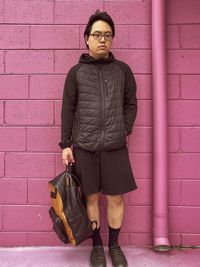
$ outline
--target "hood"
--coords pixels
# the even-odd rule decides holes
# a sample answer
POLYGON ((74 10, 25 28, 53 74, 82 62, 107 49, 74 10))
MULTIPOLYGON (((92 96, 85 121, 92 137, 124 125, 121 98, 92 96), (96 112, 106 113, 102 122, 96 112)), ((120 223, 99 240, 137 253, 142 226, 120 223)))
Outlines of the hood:
POLYGON ((115 60, 114 55, 110 52, 109 51, 109 56, 108 58, 104 58, 96 59, 95 58, 91 56, 87 53, 82 54, 79 60, 80 63, 102 63, 113 62, 115 60))

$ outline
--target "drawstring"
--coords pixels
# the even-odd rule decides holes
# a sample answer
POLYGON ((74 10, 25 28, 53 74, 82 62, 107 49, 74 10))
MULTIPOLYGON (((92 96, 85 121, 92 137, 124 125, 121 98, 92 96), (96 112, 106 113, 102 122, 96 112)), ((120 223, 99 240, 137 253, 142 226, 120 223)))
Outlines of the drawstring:
POLYGON ((99 152, 94 152, 93 157, 93 161, 94 163, 98 163, 99 161, 99 152))

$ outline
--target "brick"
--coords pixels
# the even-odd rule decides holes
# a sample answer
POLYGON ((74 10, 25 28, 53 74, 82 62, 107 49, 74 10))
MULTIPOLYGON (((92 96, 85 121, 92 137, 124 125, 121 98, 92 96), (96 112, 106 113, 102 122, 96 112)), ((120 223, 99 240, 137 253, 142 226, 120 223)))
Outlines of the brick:
POLYGON ((59 50, 55 52, 55 72, 61 74, 65 74, 65 76, 71 67, 79 62, 79 57, 80 59, 81 52, 77 50, 67 50, 65 51, 59 50))
POLYGON ((180 246, 182 243, 182 234, 176 233, 169 233, 169 238, 171 247, 172 246, 180 246))
POLYGON ((183 48, 187 48, 200 49, 200 25, 183 25, 182 24, 180 33, 181 41, 181 47, 183 48))
POLYGON ((180 98, 179 80, 179 76, 177 75, 168 75, 167 78, 168 95, 168 98, 171 99, 176 99, 180 98))
MULTIPOLYGON (((147 233, 143 233, 139 232, 141 233, 130 233, 130 245, 133 246, 141 247, 146 246, 152 246, 153 242, 153 239, 152 234, 147 233)), ((135 260, 134 263, 136 263, 135 260)), ((139 261, 138 264, 140 264, 139 261)))
POLYGON ((4 73, 4 51, 0 51, 0 73, 4 73))
POLYGON ((0 152, 0 177, 4 176, 4 156, 5 154, 0 152))
POLYGON ((5 162, 6 174, 7 177, 54 177, 54 155, 45 153, 44 154, 40 153, 33 153, 35 154, 27 153, 8 153, 5 158, 5 162))
POLYGON ((31 0, 27 1, 19 0, 6 0, 5 3, 5 22, 8 23, 19 23, 30 24, 28 23, 36 24, 40 24, 53 23, 53 8, 54 4, 52 0, 47 0, 43 1, 37 0, 31 0))
POLYGON ((129 138, 129 152, 151 152, 152 150, 152 141, 151 143, 152 137, 152 128, 148 127, 135 127, 133 130, 133 131, 129 138))
POLYGON ((0 125, 2 125, 4 120, 4 112, 3 101, 0 101, 0 125))
POLYGON ((181 97, 184 99, 200 99, 200 76, 198 75, 183 75, 185 76, 181 76, 181 97))
MULTIPOLYGON (((133 191, 130 195, 130 204, 133 205, 152 205, 152 182, 149 180, 138 180, 137 183, 138 187, 136 191, 133 191)), ((178 181, 169 181, 168 189, 169 191, 169 204, 172 205, 176 205, 180 203, 180 182, 178 181)))
POLYGON ((151 72, 151 54, 150 50, 127 50, 123 49, 125 50, 113 50, 113 52, 116 58, 123 61, 128 64, 131 68, 134 74, 150 74, 151 72))
POLYGON ((170 211, 169 214, 170 214, 169 218, 170 218, 169 222, 170 232, 175 233, 179 233, 198 234, 199 232, 200 209, 199 207, 187 207, 181 206, 183 207, 170 207, 169 210, 170 211))
POLYGON ((88 22, 89 18, 92 14, 94 14, 97 9, 103 10, 103 2, 95 1, 56 1, 55 4, 55 23, 74 24, 85 24, 88 22))
POLYGON ((200 188, 200 181, 183 181, 182 184, 182 199, 181 204, 184 205, 196 205, 194 206, 200 205, 200 200, 199 196, 200 188))
POLYGON ((30 246, 63 246, 64 244, 60 241, 55 233, 56 232, 28 232, 27 237, 27 245, 30 246))
MULTIPOLYGON (((82 242, 82 246, 91 246, 92 244, 92 240, 90 239, 86 239, 86 240, 82 242)), ((101 233, 101 237, 103 237, 103 235, 105 234, 101 233)))
POLYGON ((194 126, 194 125, 198 126, 200 121, 200 116, 199 109, 200 101, 196 100, 172 100, 168 102, 169 104, 169 125, 172 126, 194 126))
POLYGON ((53 51, 43 50, 17 50, 15 51, 8 51, 7 50, 5 59, 6 65, 6 73, 27 74, 39 74, 43 73, 44 74, 53 72, 53 65, 54 60, 53 51))
POLYGON ((123 223, 122 228, 122 232, 126 232, 130 233, 133 232, 140 232, 147 233, 151 231, 151 218, 152 212, 150 207, 138 207, 140 206, 135 207, 134 205, 134 207, 128 206, 130 207, 126 207, 124 215, 123 223))
POLYGON ((4 17, 3 3, 4 0, 0 0, 0 23, 3 23, 4 17))
POLYGON ((194 233, 196 234, 191 234, 183 233, 182 236, 182 245, 189 246, 199 246, 200 242, 200 234, 194 233))
POLYGON ((1 26, 0 27, 0 37, 1 35, 0 41, 0 45, 1 49, 18 49, 28 48, 29 46, 29 28, 26 26, 16 26, 12 25, 12 26, 3 25, 1 26))
POLYGON ((55 155, 55 159, 56 165, 55 163, 56 175, 57 175, 62 172, 65 171, 66 168, 65 167, 62 162, 62 151, 60 148, 60 153, 55 155))
POLYGON ((50 198, 49 194, 48 181, 51 179, 28 179, 28 203, 31 204, 37 204, 39 205, 46 204, 50 205, 50 198))
POLYGON ((129 154, 130 162, 132 167, 133 173, 136 179, 136 183, 138 178, 142 178, 147 179, 152 178, 152 154, 150 153, 131 153, 129 154))
POLYGON ((171 152, 176 152, 180 150, 181 148, 180 142, 181 143, 180 137, 179 128, 173 127, 168 127, 168 151, 171 152))
POLYGON ((104 4, 104 8, 112 18, 113 19, 115 24, 150 24, 150 2, 136 1, 106 1, 104 4), (133 16, 133 12, 134 10, 134 14, 133 16))
POLYGON ((25 149, 25 143, 26 137, 25 128, 21 128, 5 127, 4 128, 0 128, 0 137, 1 135, 0 144, 0 150, 5 151, 24 151, 25 149))
POLYGON ((137 186, 138 186, 137 190, 134 191, 130 193, 130 204, 135 206, 138 205, 152 205, 152 182, 149 180, 139 180, 138 178, 137 182, 137 186))
POLYGON ((61 111, 62 101, 55 101, 55 124, 56 126, 60 126, 61 124, 61 111))
POLYGON ((190 153, 192 154, 170 154, 169 157, 169 175, 170 179, 199 179, 200 175, 200 155, 198 154, 194 154, 190 153))
POLYGON ((152 83, 151 79, 152 79, 151 75, 150 75, 144 74, 146 75, 135 75, 135 78, 137 86, 137 98, 140 99, 152 99, 152 83))
POLYGON ((17 206, 5 206, 3 210, 3 230, 6 231, 21 231, 25 232, 26 231, 30 232, 37 231, 46 231, 51 230, 52 227, 48 212, 48 206, 20 206, 15 205, 17 206))
POLYGON ((0 243, 2 247, 12 247, 27 246, 27 233, 13 232, 0 232, 0 243))
POLYGON ((151 47, 151 29, 150 25, 131 25, 130 28, 130 46, 131 48, 135 48, 142 49, 142 48, 146 49, 150 49, 151 47))
POLYGON ((79 48, 79 26, 69 25, 55 25, 57 26, 51 25, 52 26, 48 25, 49 26, 32 26, 31 29, 31 48, 48 49, 60 49, 79 48))
POLYGON ((3 75, 1 76, 0 77, 1 90, 0 93, 0 99, 27 99, 28 97, 28 77, 19 75, 3 75))
POLYGON ((190 23, 199 23, 200 21, 199 12, 200 4, 198 0, 192 0, 189 2, 186 0, 172 0, 168 2, 167 9, 167 14, 168 14, 167 18, 167 22, 171 24, 177 24, 185 23, 183 24, 190 23))
POLYGON ((53 108, 54 110, 53 102, 48 101, 44 101, 40 100, 42 101, 10 101, 6 103, 5 114, 5 119, 7 124, 14 125, 52 125, 53 123, 53 108))
POLYGON ((175 74, 179 73, 180 74, 199 74, 200 72, 200 60, 199 62, 200 56, 200 51, 198 50, 169 50, 168 53, 168 72, 171 74, 175 73, 175 74))
POLYGON ((200 142, 199 144, 200 136, 200 128, 193 128, 186 127, 188 128, 181 128, 181 147, 183 152, 199 152, 200 150, 200 142))
POLYGON ((84 33, 86 25, 80 25, 79 28, 80 29, 79 32, 80 48, 81 49, 87 49, 84 37, 84 33))
POLYGON ((33 75, 30 77, 30 81, 29 98, 32 99, 62 99, 63 93, 64 83, 65 79, 65 75, 33 75))
POLYGON ((18 204, 26 204, 27 200, 27 182, 25 179, 7 178, 3 178, 1 179, 0 180, 0 190, 1 200, 1 204, 13 204, 11 205, 18 204))
POLYGON ((166 45, 168 49, 176 49, 180 48, 179 31, 179 26, 177 25, 167 25, 167 32, 166 39, 167 45, 166 45))
POLYGON ((181 181, 177 181, 169 180, 168 183, 168 201, 169 205, 179 205, 180 203, 181 195, 180 197, 181 189, 181 181))
POLYGON ((148 100, 139 100, 138 103, 138 109, 136 119, 134 125, 137 126, 151 126, 152 124, 152 101, 148 100))
POLYGON ((50 127, 44 127, 34 128, 32 127, 27 129, 27 150, 30 151, 52 152, 56 152, 60 151, 60 147, 59 149, 58 144, 60 141, 60 128, 56 127, 52 128, 54 127, 48 128, 50 127))

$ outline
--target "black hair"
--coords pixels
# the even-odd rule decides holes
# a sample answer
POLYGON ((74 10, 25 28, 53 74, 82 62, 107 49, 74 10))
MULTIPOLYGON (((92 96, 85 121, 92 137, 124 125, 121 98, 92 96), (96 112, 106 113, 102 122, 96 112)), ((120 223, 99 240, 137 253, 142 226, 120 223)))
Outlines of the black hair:
MULTIPOLYGON (((91 34, 91 31, 93 23, 99 20, 101 20, 107 22, 110 26, 112 30, 112 34, 114 38, 115 34, 115 28, 114 23, 112 19, 108 14, 107 12, 103 11, 102 12, 98 10, 94 13, 96 14, 91 15, 87 24, 84 32, 84 38, 86 43, 86 36, 88 39, 90 32, 91 34)), ((88 48, 87 42, 86 44, 87 48, 88 48)))

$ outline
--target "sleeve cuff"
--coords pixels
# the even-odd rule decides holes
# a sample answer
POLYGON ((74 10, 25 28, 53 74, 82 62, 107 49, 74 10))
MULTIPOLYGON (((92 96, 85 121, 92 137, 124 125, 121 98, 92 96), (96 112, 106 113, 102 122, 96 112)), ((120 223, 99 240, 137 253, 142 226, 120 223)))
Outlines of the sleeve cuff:
POLYGON ((67 143, 59 142, 59 147, 62 149, 64 149, 68 147, 71 147, 71 142, 67 142, 69 143, 65 142, 67 143))

